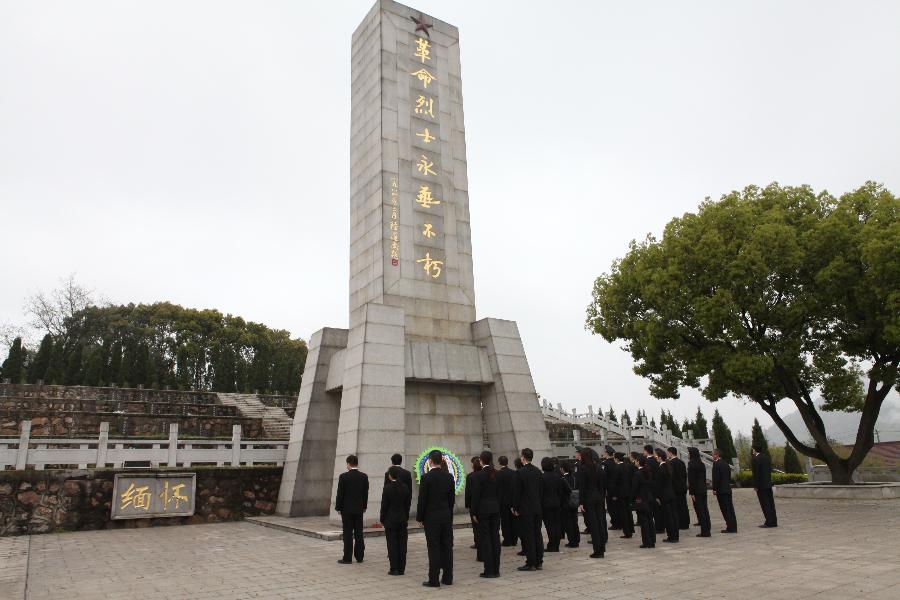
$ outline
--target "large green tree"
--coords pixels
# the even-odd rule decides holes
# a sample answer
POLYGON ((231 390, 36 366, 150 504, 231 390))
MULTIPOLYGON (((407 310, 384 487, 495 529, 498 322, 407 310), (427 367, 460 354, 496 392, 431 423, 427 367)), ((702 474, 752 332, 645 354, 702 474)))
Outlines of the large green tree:
POLYGON ((610 272, 596 279, 587 317, 588 328, 608 341, 624 340, 635 361, 635 372, 649 379, 653 396, 677 399, 681 387, 699 388, 711 402, 731 396, 755 401, 772 419, 796 449, 829 465, 833 483, 852 483, 852 474, 874 444, 873 428, 885 398, 898 383, 900 341, 900 200, 881 186, 871 182, 837 199, 825 192, 817 194, 808 187, 751 187, 702 204, 697 212, 671 220, 661 237, 632 243, 626 256, 614 263, 610 272), (820 410, 861 412, 854 449, 847 458, 839 455, 830 446, 820 410), (792 408, 800 413, 807 431, 792 431, 781 415, 792 408))
POLYGON ((27 379, 28 383, 35 383, 39 380, 44 380, 49 367, 53 348, 53 338, 51 334, 46 333, 41 342, 38 350, 33 356, 28 368, 27 379))
POLYGON ((286 331, 273 329, 213 310, 195 310, 168 303, 157 303, 152 305, 89 306, 64 319, 55 338, 46 378, 50 382, 71 384, 164 387, 230 392, 239 391, 279 392, 292 395, 299 390, 307 349, 304 341, 291 338, 286 331))

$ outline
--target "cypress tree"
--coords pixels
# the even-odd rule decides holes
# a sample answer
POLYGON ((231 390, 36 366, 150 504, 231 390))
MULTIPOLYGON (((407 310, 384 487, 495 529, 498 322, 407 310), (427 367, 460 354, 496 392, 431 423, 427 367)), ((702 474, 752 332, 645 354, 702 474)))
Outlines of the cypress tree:
POLYGON ((713 435, 715 447, 721 451, 722 457, 729 461, 737 457, 737 453, 730 429, 725 423, 717 409, 716 409, 713 416, 712 423, 713 435))
POLYGON ((761 452, 768 455, 769 453, 768 443, 757 419, 755 419, 751 430, 751 445, 759 447, 761 452))
POLYGON ((789 443, 786 443, 784 453, 784 471, 787 473, 803 473, 804 469, 800 461, 797 453, 789 443))
POLYGON ((34 356, 28 368, 28 374, 27 379, 28 383, 37 383, 38 380, 46 380, 46 376, 50 363, 54 344, 52 335, 48 333, 43 338, 37 352, 34 356))
POLYGON ((707 422, 699 406, 698 405, 697 412, 693 426, 693 434, 696 439, 708 439, 709 435, 707 422))
POLYGON ((614 423, 618 423, 618 421, 616 415, 612 406, 610 406, 610 408, 606 416, 606 418, 610 421, 614 423))
POLYGON ((4 379, 9 379, 11 383, 16 384, 21 383, 25 377, 25 369, 26 351, 23 347, 21 337, 16 337, 11 344, 7 357, 0 368, 0 376, 4 379))
POLYGON ((628 426, 632 426, 632 421, 629 414, 627 410, 626 411, 625 409, 620 417, 620 424, 628 426))
POLYGON ((49 362, 48 367, 44 375, 44 382, 51 385, 58 385, 63 384, 64 380, 65 364, 65 350, 62 342, 56 341, 53 345, 49 362))

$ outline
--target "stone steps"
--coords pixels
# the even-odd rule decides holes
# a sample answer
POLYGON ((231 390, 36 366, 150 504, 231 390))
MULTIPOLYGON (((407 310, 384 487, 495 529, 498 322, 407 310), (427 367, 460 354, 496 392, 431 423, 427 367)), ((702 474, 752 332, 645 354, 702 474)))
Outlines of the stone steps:
POLYGON ((221 393, 217 393, 218 400, 222 405, 235 407, 242 416, 261 418, 265 439, 288 439, 294 421, 282 408, 266 406, 259 400, 257 394, 221 393))

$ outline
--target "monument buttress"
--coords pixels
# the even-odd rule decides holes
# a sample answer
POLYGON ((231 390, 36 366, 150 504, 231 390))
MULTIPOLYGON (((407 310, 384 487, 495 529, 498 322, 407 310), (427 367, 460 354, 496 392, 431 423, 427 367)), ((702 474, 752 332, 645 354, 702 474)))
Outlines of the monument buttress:
POLYGON ((476 318, 458 29, 391 0, 379 0, 353 34, 351 68, 351 226, 349 330, 324 329, 312 335, 276 511, 283 515, 329 515, 337 521, 332 505, 338 476, 345 470, 346 455, 357 454, 361 470, 370 474, 368 524, 377 518, 382 476, 394 452, 402 453, 405 467, 413 469, 416 457, 428 447, 439 446, 453 451, 465 464, 488 444, 495 455, 517 456, 521 448, 532 447, 537 459, 550 454, 549 441, 518 328, 513 321, 476 318))

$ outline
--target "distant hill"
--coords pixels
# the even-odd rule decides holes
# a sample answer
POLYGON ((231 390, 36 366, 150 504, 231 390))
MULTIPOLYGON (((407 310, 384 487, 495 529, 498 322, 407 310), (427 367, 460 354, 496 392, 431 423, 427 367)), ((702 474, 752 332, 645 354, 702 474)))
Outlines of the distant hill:
MULTIPOLYGON (((831 412, 820 411, 828 436, 842 443, 850 444, 854 442, 859 423, 860 413, 831 412)), ((875 439, 882 442, 900 441, 900 395, 893 391, 883 405, 875 428, 879 434, 875 439)), ((799 413, 795 411, 786 415, 783 419, 801 441, 807 441, 810 437, 799 413)), ((787 440, 777 426, 773 425, 765 429, 765 435, 770 444, 781 445, 787 440)))

